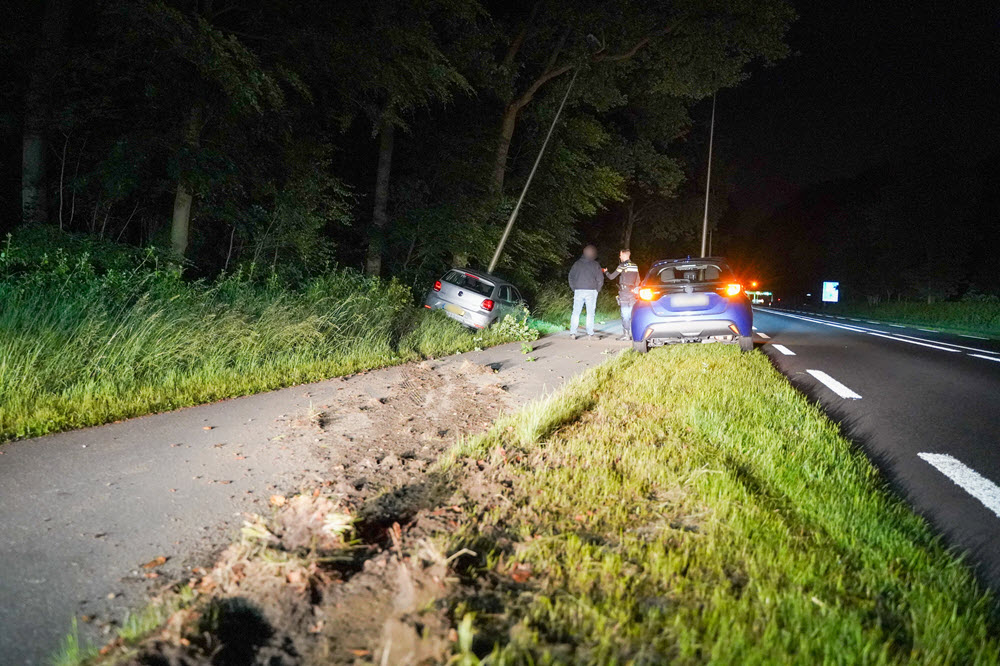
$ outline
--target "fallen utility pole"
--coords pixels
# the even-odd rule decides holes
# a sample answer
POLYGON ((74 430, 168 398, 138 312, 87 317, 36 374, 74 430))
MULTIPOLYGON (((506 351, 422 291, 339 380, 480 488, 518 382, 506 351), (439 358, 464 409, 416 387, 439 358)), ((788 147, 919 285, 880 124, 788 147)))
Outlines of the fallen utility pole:
POLYGON ((710 129, 710 138, 708 156, 708 163, 706 183, 702 237, 701 248, 701 256, 706 257, 706 245, 708 237, 708 221, 709 193, 711 176, 712 154, 714 135, 714 128, 716 97, 713 93, 712 111, 710 129))
POLYGON ((512 212, 487 270, 488 273, 492 273, 498 261, 512 228, 531 182, 539 165, 541 159, 575 81, 579 69, 575 68, 563 98, 542 145, 516 204, 512 212))

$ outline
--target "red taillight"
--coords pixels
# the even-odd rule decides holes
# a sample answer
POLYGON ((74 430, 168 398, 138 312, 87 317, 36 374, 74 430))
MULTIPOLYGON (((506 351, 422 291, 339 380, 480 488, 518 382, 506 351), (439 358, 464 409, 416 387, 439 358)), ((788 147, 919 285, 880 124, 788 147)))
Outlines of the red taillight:
POLYGON ((494 301, 489 299, 485 299, 481 304, 481 308, 487 311, 492 311, 494 307, 494 301))
POLYGON ((439 280, 435 282, 433 288, 435 292, 437 292, 441 290, 442 286, 442 282, 439 280))

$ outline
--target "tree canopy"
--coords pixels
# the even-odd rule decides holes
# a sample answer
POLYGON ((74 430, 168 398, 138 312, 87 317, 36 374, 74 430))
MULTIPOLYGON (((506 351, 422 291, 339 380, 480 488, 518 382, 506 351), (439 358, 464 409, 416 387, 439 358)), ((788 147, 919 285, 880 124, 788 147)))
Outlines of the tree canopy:
POLYGON ((5 11, 2 56, 12 76, 1 115, 6 165, 21 173, 21 190, 3 190, 4 223, 51 224, 132 244, 168 246, 194 276, 252 265, 295 277, 337 262, 418 284, 450 262, 486 263, 574 70, 578 78, 498 270, 531 285, 576 252, 583 221, 614 216, 618 243, 638 234, 669 238, 686 234, 684 216, 670 210, 691 171, 685 143, 692 106, 721 89, 738 85, 757 66, 785 56, 784 36, 794 15, 786 0, 606 0, 507 2, 496 0, 375 0, 367 3, 210 0, 46 0, 45 4, 16 0, 5 11))

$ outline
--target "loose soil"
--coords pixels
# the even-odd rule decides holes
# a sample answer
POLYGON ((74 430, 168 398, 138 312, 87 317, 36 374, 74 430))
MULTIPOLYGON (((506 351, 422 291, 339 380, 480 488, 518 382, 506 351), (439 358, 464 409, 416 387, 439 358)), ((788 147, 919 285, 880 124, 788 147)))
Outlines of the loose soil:
POLYGON ((306 485, 296 497, 272 496, 273 515, 263 519, 248 516, 248 523, 267 530, 267 549, 246 539, 227 548, 211 570, 190 580, 200 599, 176 614, 135 652, 113 643, 103 650, 110 657, 130 654, 130 664, 408 664, 437 663, 447 658, 456 637, 443 610, 432 605, 455 584, 448 559, 436 550, 427 536, 457 527, 463 496, 429 467, 462 436, 485 431, 502 412, 514 409, 521 401, 501 386, 494 366, 446 359, 402 366, 395 380, 376 385, 343 379, 334 400, 290 418, 282 438, 293 447, 297 441, 320 450, 327 472, 324 482, 306 485), (323 533, 323 519, 338 511, 354 517, 354 540, 348 545, 323 533))

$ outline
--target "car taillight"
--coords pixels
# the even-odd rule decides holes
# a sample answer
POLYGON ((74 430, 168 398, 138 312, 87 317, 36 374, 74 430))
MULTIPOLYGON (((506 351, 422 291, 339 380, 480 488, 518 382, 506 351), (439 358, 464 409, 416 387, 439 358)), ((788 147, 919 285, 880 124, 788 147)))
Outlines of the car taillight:
POLYGON ((725 292, 727 296, 736 296, 741 292, 742 288, 741 284, 735 283, 731 283, 726 285, 725 292))
POLYGON ((437 292, 441 290, 442 286, 442 282, 439 280, 435 282, 433 288, 435 292, 437 292))
POLYGON ((487 311, 492 311, 494 307, 494 301, 490 299, 486 299, 481 303, 481 308, 487 311))
POLYGON ((639 290, 639 297, 643 300, 649 301, 653 300, 654 296, 654 291, 649 288, 643 288, 639 290))

